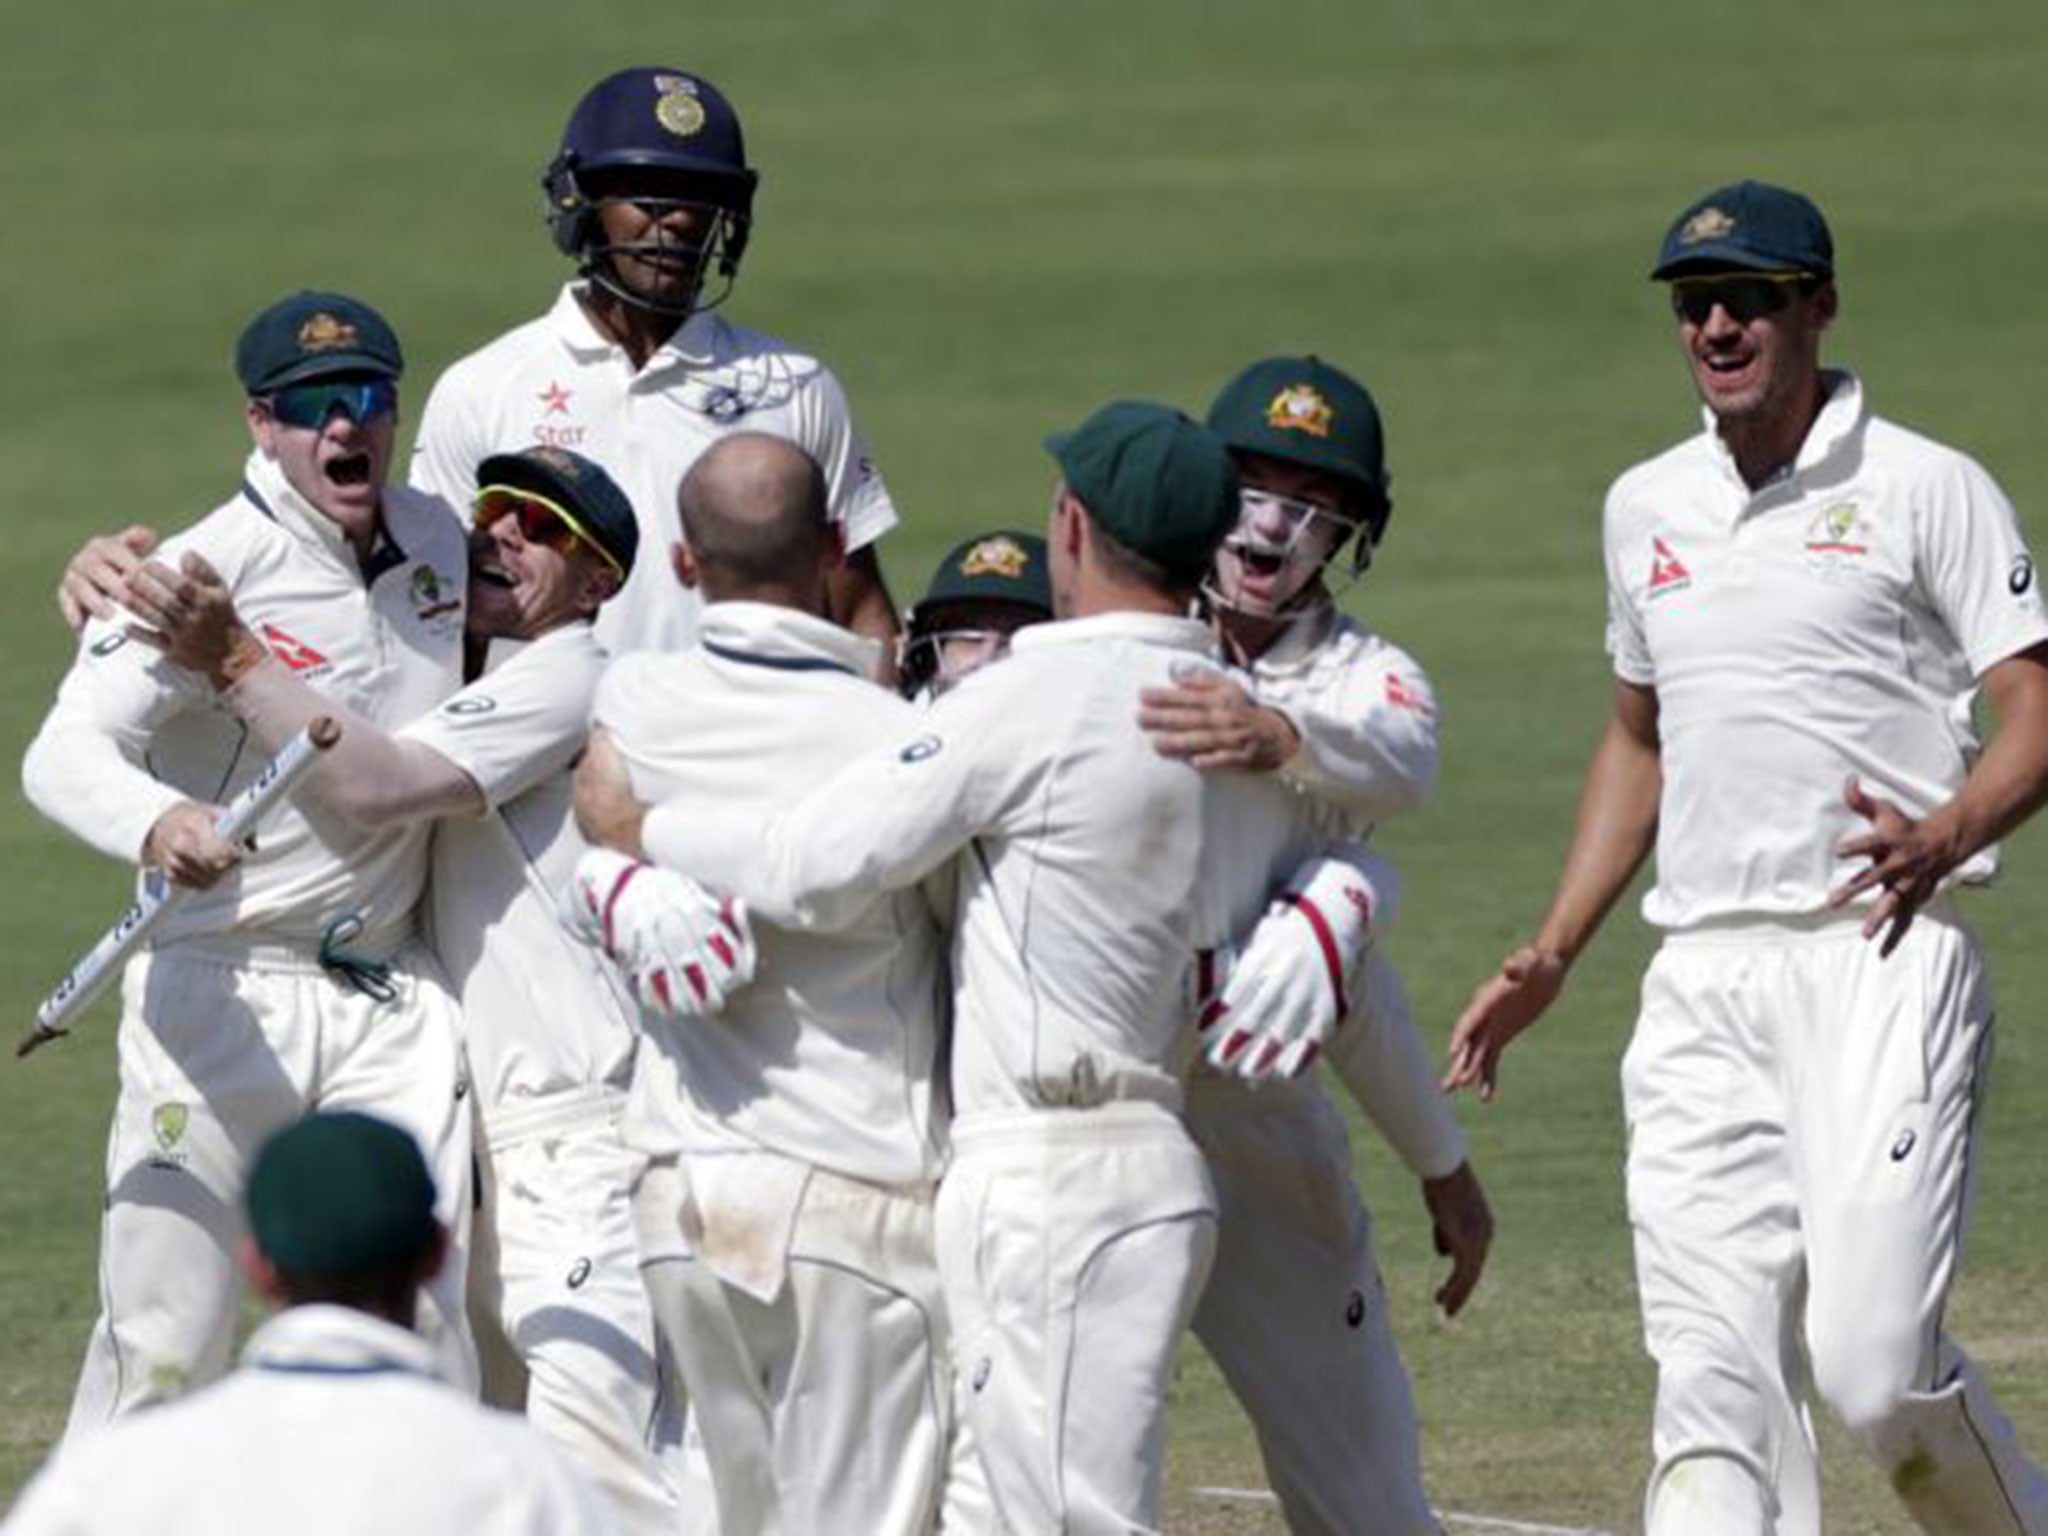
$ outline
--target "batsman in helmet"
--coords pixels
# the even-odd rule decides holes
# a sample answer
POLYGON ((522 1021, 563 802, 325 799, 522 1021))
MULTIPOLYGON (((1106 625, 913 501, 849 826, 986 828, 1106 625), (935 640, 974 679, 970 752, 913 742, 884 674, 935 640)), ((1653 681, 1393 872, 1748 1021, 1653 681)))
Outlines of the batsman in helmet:
POLYGON ((735 430, 765 432, 795 442, 826 475, 829 511, 843 558, 833 569, 832 618, 874 639, 893 642, 897 623, 872 546, 899 518, 872 456, 854 427, 840 383, 822 361, 798 348, 727 319, 722 307, 734 288, 751 234, 759 172, 748 162, 740 120, 730 101, 710 80, 678 67, 634 67, 600 79, 575 105, 541 176, 544 215, 555 245, 576 267, 549 310, 449 367, 430 393, 414 452, 411 482, 464 507, 476 491, 475 467, 491 454, 537 445, 572 450, 602 465, 625 490, 639 519, 641 546, 659 557, 643 560, 599 621, 599 640, 611 651, 681 648, 694 640, 698 599, 670 576, 668 554, 681 536, 675 499, 683 474, 710 445, 735 430))

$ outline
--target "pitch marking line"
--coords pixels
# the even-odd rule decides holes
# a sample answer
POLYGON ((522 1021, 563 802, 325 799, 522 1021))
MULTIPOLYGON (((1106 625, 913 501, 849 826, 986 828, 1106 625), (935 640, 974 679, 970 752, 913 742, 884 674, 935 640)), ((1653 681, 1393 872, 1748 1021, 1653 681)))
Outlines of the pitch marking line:
MULTIPOLYGON (((1477 1533, 1481 1536, 1608 1536, 1605 1532, 1590 1528, 1569 1527, 1519 1521, 1497 1517, 1440 1510, 1435 1513, 1449 1528, 1477 1533)), ((1277 1497, 1268 1490, 1211 1486, 1200 1486, 1191 1490, 1195 1496, 1235 1502, 1277 1506, 1277 1497)))

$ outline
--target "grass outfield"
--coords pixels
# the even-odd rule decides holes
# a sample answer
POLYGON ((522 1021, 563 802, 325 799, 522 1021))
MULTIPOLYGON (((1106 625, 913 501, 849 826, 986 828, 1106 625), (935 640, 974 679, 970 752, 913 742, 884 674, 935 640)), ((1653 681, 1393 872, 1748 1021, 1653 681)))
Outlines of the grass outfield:
MULTIPOLYGON (((2048 11, 2033 0, 1820 0, 1799 9, 1743 0, 1685 14, 1614 0, 1306 0, 1290 8, 904 3, 656 8, 608 0, 307 8, 113 3, 43 7, 0 58, 0 173, 13 207, 0 249, 0 471, 9 557, 0 567, 0 755, 17 759, 67 658, 47 594, 62 555, 84 532, 134 520, 185 523, 229 491, 243 442, 227 354, 247 313, 291 286, 338 285, 374 298, 407 338, 416 403, 440 365, 544 305, 564 272, 538 221, 535 174, 578 90, 609 67, 655 58, 698 66, 736 97, 765 179, 735 316, 812 344, 837 367, 907 519, 885 554, 899 598, 916 590, 940 548, 972 527, 1040 520, 1050 478, 1038 437, 1119 393, 1199 404, 1239 362, 1278 348, 1315 348, 1363 373, 1386 406, 1397 504, 1388 546, 1355 606, 1425 661, 1445 702, 1446 777, 1434 808, 1384 836, 1409 883, 1398 953, 1431 1036, 1542 904, 1604 698, 1596 506, 1608 477, 1691 427, 1694 412, 1657 292, 1642 280, 1665 219, 1714 182, 1754 173, 1812 190, 1836 226, 1845 311, 1830 355, 1865 369, 1877 408, 1968 449, 1995 469, 2043 546, 2048 444, 2040 431, 2047 243, 2048 11)), ((1447 1328, 1426 1307, 1436 1268, 1410 1183, 1360 1141, 1439 1501, 1448 1511, 1619 1531, 1635 1526, 1649 1408, 1622 1223, 1616 1066, 1648 935, 1624 917, 1591 955, 1552 1023, 1510 1057, 1503 1101, 1467 1117, 1501 1228, 1492 1272, 1468 1317, 1447 1328)), ((0 1071, 0 1497, 25 1477, 58 1427, 94 1302, 94 1234, 112 1059, 104 1009, 82 1038, 0 1071)), ((2028 1111, 2048 1082, 2037 1026, 2047 988, 2048 857, 2038 828, 2014 841, 2005 889, 1979 909, 2006 1021, 1972 1258, 1953 1315, 2036 1450, 2048 1452, 2048 1336, 2038 1298, 2048 1125, 2028 1111)), ((0 1002, 15 1023, 121 903, 122 876, 37 821, 16 795, 0 811, 0 1002)), ((1277 1531, 1259 1507, 1192 1491, 1258 1484, 1256 1454, 1211 1369, 1191 1352, 1176 1393, 1171 1530, 1277 1531)), ((1904 1529, 1836 1435, 1829 1450, 1830 1531, 1904 1529)))

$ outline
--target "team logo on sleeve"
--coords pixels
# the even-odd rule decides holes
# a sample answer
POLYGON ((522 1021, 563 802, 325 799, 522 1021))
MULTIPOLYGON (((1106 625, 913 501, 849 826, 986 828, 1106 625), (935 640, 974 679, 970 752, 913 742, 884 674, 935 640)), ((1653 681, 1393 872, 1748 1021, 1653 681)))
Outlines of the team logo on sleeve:
POLYGON ((2021 552, 2014 560, 2008 575, 2008 590, 2016 597, 2023 597, 2033 588, 2036 567, 2029 553, 2021 552))
POLYGON ((489 696, 475 695, 453 700, 443 706, 443 712, 451 716, 464 717, 480 716, 493 712, 497 707, 497 701, 489 696))
POLYGON ((126 644, 128 637, 125 633, 114 633, 102 637, 89 647, 89 654, 96 658, 102 658, 112 654, 126 644))
POLYGON ((914 740, 899 751, 899 761, 908 764, 922 762, 934 756, 942 750, 943 744, 942 739, 935 735, 925 735, 914 740))
POLYGON ((1421 690, 1396 673, 1387 673, 1384 690, 1387 703, 1427 719, 1434 717, 1435 711, 1429 699, 1421 690))
POLYGON ((165 1101, 153 1106, 151 1117, 151 1131, 156 1150, 147 1159, 149 1166, 166 1169, 183 1169, 187 1163, 187 1155, 182 1145, 190 1122, 190 1107, 180 1101, 165 1101))
POLYGON ((1690 571, 1662 536, 1653 536, 1653 550, 1647 593, 1649 599, 1654 600, 1688 588, 1692 580, 1690 571))
POLYGON ((264 623, 258 626, 260 636, 278 659, 294 672, 309 672, 321 670, 329 666, 329 660, 317 649, 303 642, 274 624, 264 623))

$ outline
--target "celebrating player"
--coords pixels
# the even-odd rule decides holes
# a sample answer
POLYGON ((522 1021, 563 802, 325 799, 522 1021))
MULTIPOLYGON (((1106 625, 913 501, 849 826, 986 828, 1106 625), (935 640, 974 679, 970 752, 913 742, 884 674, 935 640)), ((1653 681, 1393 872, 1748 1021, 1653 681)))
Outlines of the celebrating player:
POLYGON ((966 539, 942 557, 925 592, 908 614, 896 668, 899 689, 910 699, 929 702, 977 670, 1006 655, 1017 630, 1053 617, 1044 539, 1025 533, 1002 531, 966 539))
POLYGON ((181 572, 151 564, 125 579, 128 604, 172 662, 213 683, 220 699, 268 747, 323 713, 343 720, 343 736, 307 792, 360 827, 381 828, 437 819, 428 892, 431 942, 459 992, 483 1176, 471 1290, 488 1316, 483 1357, 488 1397, 517 1407, 580 1460, 624 1531, 667 1534, 677 1525, 677 1494, 649 1442, 661 1420, 652 1315, 642 1287, 627 1194, 638 1165, 617 1130, 634 1049, 633 1005, 592 951, 562 928, 582 843, 571 816, 570 763, 583 746, 603 661, 590 620, 634 565, 638 530, 630 504, 601 468, 566 450, 543 448, 486 459, 474 503, 467 630, 480 677, 393 735, 349 714, 271 653, 241 620, 215 574, 190 556, 181 572))
MULTIPOLYGON (((1336 610, 1331 567, 1341 560, 1345 585, 1368 567, 1390 516, 1381 419, 1370 393, 1352 377, 1315 357, 1273 357, 1246 368, 1212 402, 1206 422, 1230 447, 1245 489, 1240 516, 1220 548, 1204 591, 1235 680, 1215 675, 1147 692, 1141 717, 1161 750, 1207 769, 1273 771, 1332 833, 1364 839, 1378 821, 1417 807, 1435 783, 1438 756, 1434 694, 1412 657, 1336 610)), ((1187 1120, 1215 1175, 1222 1218, 1217 1261, 1193 1324, 1250 1417, 1290 1531, 1352 1535, 1433 1531, 1410 1388, 1392 1336, 1366 1209, 1355 1184, 1344 1120, 1311 1077, 1248 1092, 1234 1077, 1197 1070, 1190 1082, 1187 1120)), ((1454 1263, 1437 1300, 1454 1316, 1477 1285, 1491 1237, 1491 1216, 1393 966, 1377 945, 1366 956, 1326 1055, 1356 1099, 1418 1179, 1439 1247, 1454 1263)))
MULTIPOLYGON (((255 776, 267 757, 198 678, 132 638, 120 614, 87 625, 75 663, 23 765, 24 786, 39 809, 97 848, 196 889, 124 975, 117 1097, 101 1243, 102 1298, 67 1432, 74 1434, 218 1376, 225 1367, 239 1300, 236 1203, 250 1151, 265 1134, 311 1107, 368 1107, 412 1131, 434 1167, 444 1225, 467 1232, 470 1134, 453 1005, 415 932, 414 911, 427 870, 423 829, 365 830, 299 796, 268 822, 254 851, 226 845, 213 831, 219 804, 255 776)), ((277 302, 250 322, 235 350, 253 445, 236 496, 165 547, 171 562, 190 550, 216 569, 265 647, 364 719, 393 724, 428 710, 460 682, 465 554, 462 530, 437 501, 383 484, 393 445, 401 355, 396 335, 372 308, 346 296, 304 292, 277 302)), ((473 1380, 459 1245, 433 1286, 425 1320, 457 1380, 473 1380)))
POLYGON ((712 442, 740 428, 783 436, 803 447, 824 469, 836 536, 848 555, 833 575, 832 615, 855 630, 887 642, 897 626, 871 545, 898 520, 889 495, 850 419, 840 384, 820 361, 715 313, 735 281, 751 232, 757 173, 746 161, 739 119, 712 82, 680 70, 634 67, 604 78, 578 102, 543 177, 549 225, 558 248, 577 262, 578 278, 563 288, 551 310, 449 367, 431 391, 414 451, 412 482, 461 506, 476 489, 475 469, 487 455, 513 445, 567 446, 611 468, 636 508, 643 545, 652 552, 598 619, 598 638, 609 652, 681 648, 694 636, 697 598, 669 578, 666 556, 678 537, 674 498, 684 471, 712 442))
POLYGON ((1614 710, 1590 766, 1564 871, 1538 934, 1477 991, 1454 1030, 1448 1082, 1493 1094, 1502 1049, 1557 999, 1570 967, 1654 844, 1658 876, 1643 913, 1664 931, 1623 1068, 1629 1200, 1647 1345, 1659 1369, 1646 1523, 1654 1535, 1821 1530, 1806 1381, 1834 1408, 1929 1532, 2048 1531, 2048 1479, 2025 1457, 1972 1363, 1941 1329, 1962 1234, 1993 1015, 1984 965, 1950 893, 1991 876, 1998 841, 2048 799, 2048 619, 2011 505, 1974 461, 1871 413, 1855 375, 1820 368, 1821 339, 1838 311, 1831 236, 1819 211, 1801 194, 1745 180, 1696 201, 1667 230, 1651 277, 1668 285, 1681 348, 1709 417, 1707 429, 1616 480, 1604 510, 1614 710), (1981 687, 2001 727, 1980 753, 1968 707, 1981 687))
MULTIPOLYGON (((648 1282, 705 1438, 723 1536, 769 1531, 839 1531, 912 1536, 934 1529, 952 1441, 952 1373, 932 1237, 933 1193, 945 1155, 944 1093, 937 1079, 943 972, 934 916, 918 891, 878 892, 850 922, 827 936, 755 923, 761 958, 753 983, 738 988, 716 955, 680 968, 672 1013, 724 1011, 709 1022, 650 1020, 637 1071, 627 1134, 652 1163, 634 1196, 648 1282)), ((760 433, 737 433, 709 449, 684 478, 679 501, 685 538, 679 571, 706 599, 699 646, 680 656, 647 651, 615 662, 598 690, 592 751, 578 782, 583 807, 608 760, 628 776, 631 802, 679 797, 715 820, 763 817, 823 783, 846 761, 907 734, 916 712, 874 681, 877 646, 826 617, 834 548, 820 468, 792 443, 760 433)), ((595 854, 591 902, 601 910, 671 872, 595 854)))
POLYGON ((543 1536, 611 1531, 587 1490, 536 1435, 436 1380, 434 1353, 412 1333, 418 1289, 447 1257, 447 1231, 437 1222, 434 1186, 415 1142, 400 1128, 366 1115, 341 1112, 310 1115, 269 1137, 254 1160, 245 1199, 251 1238, 239 1256, 253 1286, 278 1312, 248 1341, 241 1372, 183 1402, 67 1444, 0 1525, 7 1536, 107 1536, 166 1529, 258 1536, 305 1527, 310 1499, 318 1500, 318 1529, 337 1531, 459 1531, 480 1536, 543 1536))
MULTIPOLYGON (((1191 1033, 1197 950, 1243 932, 1314 838, 1294 796, 1249 775, 1202 776, 1152 751, 1135 721, 1137 692, 1215 656, 1205 625, 1184 616, 1217 542, 1236 516, 1239 484, 1220 441, 1163 407, 1120 401, 1050 442, 1064 473, 1048 533, 1056 621, 1020 632, 1008 661, 939 699, 907 738, 860 759, 777 816, 736 816, 679 798, 648 815, 643 839, 660 861, 738 891, 768 922, 829 929, 862 912, 878 891, 905 888, 960 857, 954 931, 953 1156, 938 1198, 939 1259, 974 1427, 1002 1519, 1015 1529, 1120 1532, 1156 1525, 1167 1373, 1213 1252, 1215 1205, 1205 1163, 1177 1116, 1191 1033)), ((1313 1041, 1272 1039, 1249 1053, 1255 1063, 1305 1060, 1313 1041)))

